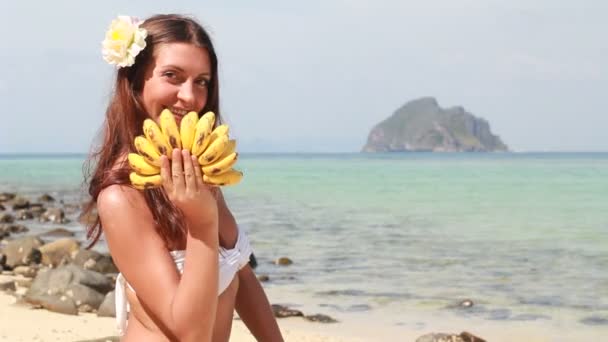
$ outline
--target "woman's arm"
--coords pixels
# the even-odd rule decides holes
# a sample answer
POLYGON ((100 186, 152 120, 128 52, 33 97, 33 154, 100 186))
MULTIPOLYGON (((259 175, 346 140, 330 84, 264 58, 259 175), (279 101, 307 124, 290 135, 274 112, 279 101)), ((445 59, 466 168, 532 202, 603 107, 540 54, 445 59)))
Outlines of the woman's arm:
MULTIPOLYGON (((136 293, 143 307, 169 339, 183 341, 210 341, 214 325, 218 296, 218 214, 217 203, 207 187, 202 184, 202 176, 193 165, 196 159, 184 160, 183 170, 179 152, 176 148, 173 154, 172 171, 165 156, 161 157, 163 185, 169 198, 183 213, 187 226, 187 237, 184 272, 180 276, 162 238, 156 231, 156 223, 141 192, 127 186, 113 185, 102 190, 97 199, 97 205, 108 247, 117 266, 136 293)), ((184 151, 184 158, 191 158, 184 151)))
MULTIPOLYGON (((278 341, 282 342, 283 339, 269 302, 255 274, 249 265, 245 265, 238 273, 239 281, 239 286, 235 303, 235 308, 242 320, 255 338, 259 341, 278 341)), ((218 191, 219 230, 221 243, 224 247, 231 248, 236 244, 238 233, 236 222, 225 201, 221 192, 222 191, 218 191)))

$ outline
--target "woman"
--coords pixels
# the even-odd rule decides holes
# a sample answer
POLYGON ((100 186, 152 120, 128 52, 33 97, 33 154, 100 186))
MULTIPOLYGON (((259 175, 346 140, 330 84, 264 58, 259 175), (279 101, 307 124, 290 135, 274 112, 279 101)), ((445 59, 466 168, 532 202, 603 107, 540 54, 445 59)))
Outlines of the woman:
POLYGON ((174 150, 170 161, 165 155, 161 159, 162 188, 137 190, 130 186, 127 154, 134 151, 133 140, 141 131, 145 118, 157 120, 161 110, 170 109, 178 122, 191 110, 200 114, 211 110, 217 115, 216 126, 220 121, 217 59, 210 37, 194 19, 176 15, 156 15, 141 23, 130 17, 121 17, 113 22, 104 42, 104 59, 118 67, 114 93, 107 108, 102 144, 91 160, 95 167, 89 179, 89 193, 93 198, 82 214, 86 215, 97 207, 98 221, 87 229, 93 245, 103 232, 114 261, 121 272, 116 283, 117 317, 124 341, 229 341, 235 308, 254 336, 261 341, 283 341, 264 292, 248 263, 251 252, 247 238, 239 229, 218 188, 211 188, 203 183, 197 159, 186 150, 174 150), (129 307, 128 322, 123 316, 129 307))

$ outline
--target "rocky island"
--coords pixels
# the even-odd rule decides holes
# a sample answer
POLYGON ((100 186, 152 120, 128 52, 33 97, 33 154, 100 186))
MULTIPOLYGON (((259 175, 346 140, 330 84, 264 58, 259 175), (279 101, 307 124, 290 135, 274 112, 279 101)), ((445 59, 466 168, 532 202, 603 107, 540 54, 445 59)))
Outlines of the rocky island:
POLYGON ((485 119, 476 117, 459 106, 444 109, 440 107, 436 99, 432 97, 424 97, 408 102, 397 110, 388 118, 376 125, 371 131, 362 152, 500 152, 506 152, 508 148, 497 135, 492 134, 488 123, 485 119))

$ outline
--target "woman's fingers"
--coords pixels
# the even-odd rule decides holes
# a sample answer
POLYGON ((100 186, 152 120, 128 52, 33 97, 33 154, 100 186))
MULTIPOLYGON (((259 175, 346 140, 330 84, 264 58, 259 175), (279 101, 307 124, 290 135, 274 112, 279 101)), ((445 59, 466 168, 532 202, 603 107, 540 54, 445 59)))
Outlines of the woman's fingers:
POLYGON ((173 183, 173 188, 176 192, 181 193, 185 189, 184 174, 182 158, 182 154, 180 149, 173 149, 172 154, 171 171, 171 175, 173 183))
POLYGON ((196 156, 191 157, 194 168, 194 172, 197 184, 197 189, 202 190, 205 185, 203 181, 203 179, 202 170, 200 165, 196 156))
POLYGON ((171 176, 171 172, 169 160, 166 155, 162 155, 160 158, 161 166, 160 173, 164 189, 165 188, 166 193, 171 193, 173 190, 173 184, 171 176))
POLYGON ((182 150, 182 154, 184 169, 184 173, 186 189, 192 191, 197 191, 198 187, 195 174, 193 162, 189 150, 182 150))

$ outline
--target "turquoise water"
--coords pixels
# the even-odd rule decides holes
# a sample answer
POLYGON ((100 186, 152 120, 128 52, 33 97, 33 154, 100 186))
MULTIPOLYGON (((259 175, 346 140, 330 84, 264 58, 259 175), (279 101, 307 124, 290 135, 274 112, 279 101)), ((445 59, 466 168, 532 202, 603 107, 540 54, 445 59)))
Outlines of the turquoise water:
MULTIPOLYGON (((372 315, 390 312, 390 324, 401 323, 400 313, 413 310, 450 311, 446 307, 468 297, 476 303, 473 310, 453 310, 454 315, 496 320, 551 320, 559 317, 585 324, 608 325, 608 154, 599 153, 477 154, 413 154, 243 155, 237 166, 246 173, 242 183, 224 191, 238 221, 249 233, 260 264, 257 272, 269 275, 272 281, 264 285, 272 297, 289 304, 339 317, 349 314, 372 315), (289 256, 295 263, 287 267, 274 266, 271 261, 280 256, 289 256)), ((16 191, 32 197, 47 191, 69 202, 80 199, 83 156, 28 157, 2 156, 0 160, 0 191, 16 191)), ((71 229, 81 229, 72 223, 71 229)))

